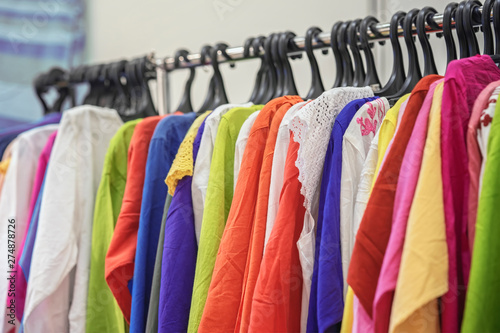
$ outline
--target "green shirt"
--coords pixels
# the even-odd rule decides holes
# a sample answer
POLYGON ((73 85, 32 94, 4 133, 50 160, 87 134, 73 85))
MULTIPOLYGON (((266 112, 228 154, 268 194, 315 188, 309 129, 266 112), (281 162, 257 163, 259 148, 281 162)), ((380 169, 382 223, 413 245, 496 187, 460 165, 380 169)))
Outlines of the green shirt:
MULTIPOLYGON (((486 163, 484 171, 482 186, 479 199, 474 246, 472 258, 470 277, 467 292, 464 318, 461 332, 500 332, 500 318, 497 313, 500 308, 500 284, 499 280, 500 272, 500 241, 500 220, 497 209, 500 205, 500 179, 499 175, 500 165, 500 121, 494 118, 488 140, 486 163)), ((495 115, 500 115, 500 103, 496 103, 495 115)))
POLYGON ((125 188, 127 173, 128 149, 135 127, 142 119, 137 119, 126 123, 119 129, 110 142, 105 159, 101 180, 96 197, 93 222, 91 256, 87 308, 86 333, 98 332, 123 333, 128 331, 128 326, 116 301, 105 280, 105 258, 121 208, 125 188))
POLYGON ((235 148, 236 142, 240 129, 244 122, 253 112, 262 109, 263 105, 256 105, 249 107, 239 107, 231 109, 221 119, 216 136, 212 158, 201 229, 196 266, 188 328, 188 332, 197 333, 203 312, 219 246, 233 197, 233 181, 235 148))

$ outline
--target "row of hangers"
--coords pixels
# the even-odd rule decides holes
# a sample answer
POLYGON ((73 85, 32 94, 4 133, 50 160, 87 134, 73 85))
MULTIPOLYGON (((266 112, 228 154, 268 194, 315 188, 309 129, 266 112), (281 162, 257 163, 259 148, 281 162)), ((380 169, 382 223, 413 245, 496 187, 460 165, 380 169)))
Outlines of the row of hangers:
MULTIPOLYGON (((378 20, 372 16, 354 20, 336 22, 331 29, 329 46, 325 44, 317 37, 323 31, 317 27, 308 28, 305 37, 305 52, 311 68, 311 85, 304 99, 314 99, 324 92, 325 88, 313 49, 313 41, 322 46, 324 55, 331 49, 335 60, 336 73, 333 87, 355 86, 372 86, 376 94, 392 100, 410 92, 423 76, 437 73, 432 47, 428 40, 429 26, 431 31, 439 31, 436 36, 444 38, 448 61, 480 54, 476 33, 478 24, 483 32, 484 43, 483 54, 490 55, 498 62, 500 51, 500 0, 486 0, 483 6, 478 0, 469 0, 447 5, 444 11, 442 27, 433 19, 437 11, 430 6, 405 12, 399 11, 393 15, 390 21, 389 36, 393 57, 393 64, 390 77, 384 85, 380 81, 372 51, 373 43, 369 40, 368 29, 380 40, 384 37, 377 29, 378 20), (404 68, 403 55, 399 39, 399 29, 402 28, 408 61, 406 73, 404 68), (414 25, 423 55, 424 64, 421 72, 413 29, 414 25), (458 54, 452 31, 453 26, 458 40, 458 54), (493 19, 494 39, 491 24, 491 15, 493 19)), ((46 112, 60 111, 64 101, 69 100, 71 105, 75 105, 74 84, 88 82, 91 88, 82 103, 114 108, 125 120, 157 114, 153 104, 148 81, 155 78, 155 68, 150 55, 130 61, 123 60, 112 63, 78 67, 67 72, 57 67, 37 77, 34 83, 36 92, 46 112), (58 96, 51 106, 43 97, 52 86, 56 89, 58 96)), ((287 31, 248 39, 244 43, 244 58, 250 57, 251 52, 261 60, 249 101, 258 104, 264 104, 274 98, 285 95, 298 95, 290 60, 301 57, 300 49, 294 42, 295 33, 287 31)), ((228 103, 223 77, 219 67, 218 54, 229 61, 233 60, 226 51, 228 47, 224 42, 213 46, 205 45, 200 52, 200 63, 205 65, 210 58, 213 72, 205 99, 198 112, 213 109, 219 105, 228 103)), ((180 103, 176 110, 189 113, 194 110, 191 100, 191 90, 196 71, 194 67, 189 67, 190 74, 185 84, 180 103)), ((174 69, 180 68, 181 61, 189 62, 187 49, 179 49, 174 56, 174 69)), ((382 46, 385 41, 378 41, 382 46)))

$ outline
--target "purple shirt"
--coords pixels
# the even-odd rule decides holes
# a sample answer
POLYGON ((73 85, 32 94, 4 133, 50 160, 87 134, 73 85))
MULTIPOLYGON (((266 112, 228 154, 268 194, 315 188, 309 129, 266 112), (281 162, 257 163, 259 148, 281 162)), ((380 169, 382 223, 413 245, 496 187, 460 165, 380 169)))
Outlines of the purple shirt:
POLYGON ((343 136, 355 114, 365 103, 376 99, 378 97, 371 97, 352 101, 345 106, 335 120, 326 154, 321 186, 315 250, 315 259, 311 289, 307 327, 307 332, 325 332, 333 329, 337 330, 334 325, 339 324, 342 318, 344 305, 343 300, 343 280, 340 235, 340 199, 342 164, 342 148, 343 136))
MULTIPOLYGON (((168 213, 165 228, 160 294, 158 316, 158 332, 186 332, 188 324, 197 255, 197 243, 194 226, 194 220, 191 190, 192 176, 186 176, 178 182, 168 213)), ((206 117, 198 131, 193 144, 193 166, 197 156, 202 135, 204 130, 206 117)))
POLYGON ((490 83, 500 79, 500 70, 489 56, 478 55, 473 57, 457 60, 450 62, 447 69, 443 91, 441 122, 441 143, 443 190, 449 262, 449 290, 443 297, 442 332, 459 332, 461 324, 465 299, 466 289, 470 267, 470 253, 467 236, 468 196, 469 182, 467 149, 465 139, 469 120, 473 104, 482 90, 490 83))
POLYGON ((10 143, 12 141, 21 133, 34 128, 50 124, 55 124, 60 122, 62 114, 59 111, 54 113, 50 113, 35 122, 20 125, 16 126, 0 131, 0 157, 3 156, 4 151, 10 143))

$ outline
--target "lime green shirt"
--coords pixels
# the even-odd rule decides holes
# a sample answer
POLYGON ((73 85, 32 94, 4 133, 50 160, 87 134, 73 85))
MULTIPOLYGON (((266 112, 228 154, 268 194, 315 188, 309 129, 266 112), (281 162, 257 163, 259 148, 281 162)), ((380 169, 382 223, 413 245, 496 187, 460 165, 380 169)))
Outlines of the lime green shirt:
POLYGON ((201 228, 191 306, 188 328, 188 332, 197 332, 203 312, 219 246, 233 197, 233 181, 235 148, 236 142, 240 129, 244 122, 253 112, 262 109, 263 105, 255 105, 250 107, 239 107, 231 109, 221 119, 216 136, 210 169, 208 185, 201 228))
MULTIPOLYGON (((500 167, 500 121, 494 117, 491 126, 491 130, 488 138, 487 155, 479 201, 476 225, 476 229, 469 282, 467 292, 464 318, 462 326, 462 332, 500 332, 500 318, 497 313, 500 308, 500 285, 499 281, 500 271, 500 262, 499 258, 500 250, 500 226, 498 212, 500 205, 500 179, 498 171, 500 167)), ((496 104, 495 114, 500 114, 500 103, 496 104)))
POLYGON ((105 280, 105 258, 121 208, 125 188, 127 173, 128 149, 135 127, 142 119, 138 119, 126 123, 119 129, 110 142, 105 159, 102 175, 95 202, 93 225, 90 270, 87 307, 86 333, 98 332, 123 333, 128 331, 128 326, 116 301, 105 280))

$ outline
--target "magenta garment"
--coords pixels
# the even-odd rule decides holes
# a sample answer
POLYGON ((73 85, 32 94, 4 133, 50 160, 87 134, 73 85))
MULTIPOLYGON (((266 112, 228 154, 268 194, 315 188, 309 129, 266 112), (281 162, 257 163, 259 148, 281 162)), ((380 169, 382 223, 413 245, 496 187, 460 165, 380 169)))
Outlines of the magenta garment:
POLYGON ((469 243, 469 247, 472 253, 475 234, 475 226, 476 222, 479 193, 480 172, 483 158, 478 143, 478 139, 477 132, 480 126, 480 119, 483 112, 488 106, 491 95, 495 89, 500 85, 500 81, 496 81, 489 84, 479 95, 474 104, 468 125, 467 132, 467 137, 468 167, 470 180, 469 189, 468 212, 468 223, 467 227, 469 243))
MULTIPOLYGON (((39 195, 40 189, 42 185, 47 166, 57 133, 57 130, 50 135, 40 155, 37 166, 37 169, 33 185, 32 194, 30 201, 29 208, 28 220, 27 220, 25 236, 22 242, 17 255, 15 264, 16 286, 16 293, 15 300, 17 305, 16 312, 16 317, 21 321, 24 310, 24 304, 27 286, 27 282, 19 264, 20 259, 23 253, 23 249, 25 244, 34 208, 39 195)), ((10 304, 11 297, 7 297, 7 304, 10 304)))
POLYGON ((443 332, 459 332, 462 321, 466 290, 470 268, 470 255, 467 231, 469 177, 467 149, 465 140, 468 125, 473 105, 481 91, 491 82, 500 80, 500 70, 489 56, 478 55, 473 57, 457 60, 450 62, 445 77, 442 105, 441 124, 441 142, 443 189, 446 229, 449 261, 449 291, 442 297, 442 316, 441 320, 443 332))
POLYGON ((405 237, 408 218, 417 183, 422 161, 428 126, 428 120, 436 85, 443 82, 443 78, 432 83, 420 110, 404 156, 398 181, 397 186, 393 212, 392 228, 385 256, 383 262, 378 282, 374 300, 373 311, 373 317, 375 332, 387 332, 389 329, 390 318, 395 289, 399 272, 405 237))

